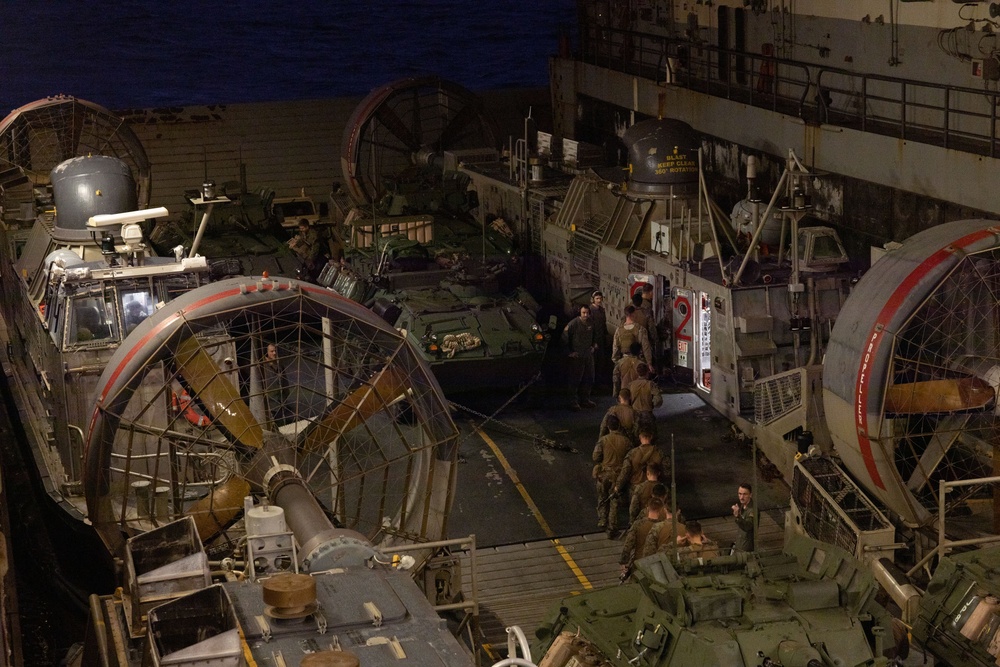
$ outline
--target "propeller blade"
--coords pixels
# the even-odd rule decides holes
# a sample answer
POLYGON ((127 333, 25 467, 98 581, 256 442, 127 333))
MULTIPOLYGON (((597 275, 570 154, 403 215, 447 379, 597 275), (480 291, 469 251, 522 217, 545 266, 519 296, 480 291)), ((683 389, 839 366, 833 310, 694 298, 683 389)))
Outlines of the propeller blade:
POLYGON ((181 375, 194 395, 205 409, 214 423, 239 443, 255 449, 260 449, 263 441, 262 430, 234 385, 223 373, 212 358, 204 349, 196 338, 192 336, 181 343, 176 351, 175 360, 181 375))
POLYGON ((342 401, 338 403, 318 422, 305 433, 303 445, 306 451, 312 451, 324 447, 344 433, 350 430, 400 397, 407 389, 405 378, 397 369, 385 368, 370 383, 355 390, 342 401))
POLYGON ((453 117, 442 131, 440 136, 435 143, 435 147, 439 151, 449 150, 455 145, 457 140, 466 129, 469 126, 480 117, 480 109, 475 105, 470 103, 465 106, 453 117))
POLYGON ((885 412, 898 415, 956 412, 986 408, 996 397, 996 393, 990 384, 975 376, 961 378, 923 381, 891 385, 887 391, 885 398, 885 412))
POLYGON ((224 483, 215 487, 211 493, 192 504, 185 513, 193 517, 200 538, 205 541, 219 533, 242 511, 244 499, 250 492, 250 485, 245 479, 239 476, 233 475, 224 483))
POLYGON ((415 152, 420 149, 419 134, 415 135, 411 128, 407 126, 401 118, 391 109, 383 105, 376 110, 375 115, 378 121, 398 140, 411 151, 415 152))
POLYGON ((969 414, 947 415, 939 420, 915 468, 907 481, 907 487, 914 492, 919 492, 931 479, 932 475, 946 456, 951 447, 959 441, 964 430, 973 415, 969 414))

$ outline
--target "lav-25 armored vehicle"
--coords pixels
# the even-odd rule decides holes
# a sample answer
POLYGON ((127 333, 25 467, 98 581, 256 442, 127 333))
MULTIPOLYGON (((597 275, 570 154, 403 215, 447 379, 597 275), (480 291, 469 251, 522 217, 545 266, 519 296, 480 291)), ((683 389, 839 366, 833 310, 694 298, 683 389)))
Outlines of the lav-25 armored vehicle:
POLYGON ((523 262, 511 230, 495 220, 488 224, 472 215, 479 202, 469 188, 469 176, 456 171, 459 161, 497 157, 493 125, 477 98, 462 87, 433 77, 398 81, 373 91, 358 107, 345 129, 343 163, 345 183, 354 207, 345 213, 341 234, 347 245, 347 263, 330 263, 318 282, 369 306, 390 323, 404 331, 432 369, 447 394, 480 386, 517 387, 537 378, 547 347, 550 333, 536 321, 540 306, 523 286, 523 262))
POLYGON ((564 599, 554 617, 536 631, 538 642, 532 653, 543 656, 538 664, 545 667, 563 667, 574 664, 627 666, 742 667, 853 667, 888 664, 882 653, 892 621, 885 609, 875 602, 876 582, 850 555, 838 548, 795 535, 781 552, 722 556, 706 561, 674 561, 663 553, 638 560, 633 583, 564 599))

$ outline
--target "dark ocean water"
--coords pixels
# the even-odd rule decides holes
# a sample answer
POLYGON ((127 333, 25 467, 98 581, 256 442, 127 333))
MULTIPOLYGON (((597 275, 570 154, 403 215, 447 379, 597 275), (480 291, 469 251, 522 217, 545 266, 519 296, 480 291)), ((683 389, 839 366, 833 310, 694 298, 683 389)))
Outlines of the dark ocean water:
POLYGON ((574 36, 576 19, 574 0, 469 0, 370 0, 358 2, 158 2, 131 0, 94 2, 3 0, 0 4, 0 116, 18 106, 54 94, 72 95, 115 109, 213 103, 229 103, 322 98, 361 95, 382 84, 408 76, 432 74, 458 82, 473 91, 548 85, 548 56, 556 52, 560 33, 574 36))

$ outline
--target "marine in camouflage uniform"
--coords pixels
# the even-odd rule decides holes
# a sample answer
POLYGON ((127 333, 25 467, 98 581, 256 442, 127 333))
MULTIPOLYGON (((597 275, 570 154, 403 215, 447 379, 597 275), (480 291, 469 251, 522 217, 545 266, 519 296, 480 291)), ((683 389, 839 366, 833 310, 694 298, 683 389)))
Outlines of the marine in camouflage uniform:
POLYGON ((633 306, 626 306, 625 311, 625 317, 623 323, 617 327, 612 340, 612 361, 618 361, 626 352, 632 348, 633 343, 639 343, 641 352, 647 364, 651 364, 653 357, 649 337, 644 325, 634 319, 642 313, 633 306))
POLYGON ((644 555, 648 556, 657 553, 668 553, 682 545, 686 535, 684 518, 679 509, 676 518, 676 534, 675 530, 675 517, 670 513, 669 509, 665 508, 663 520, 656 522, 650 529, 643 551, 644 555))
POLYGON ((607 420, 609 432, 598 439, 591 457, 595 464, 593 474, 596 484, 598 500, 597 511, 599 528, 607 527, 609 533, 617 532, 620 498, 619 494, 614 492, 615 485, 620 474, 622 465, 627 453, 631 448, 631 442, 621 431, 617 417, 610 415, 607 420))
POLYGON ((649 503, 646 516, 641 517, 632 523, 625 536, 622 552, 619 561, 623 577, 630 572, 636 560, 648 555, 645 551, 648 536, 654 524, 664 519, 664 509, 662 501, 654 498, 649 503))
POLYGON ((633 380, 638 379, 638 366, 643 363, 639 356, 641 352, 641 345, 637 342, 633 342, 626 354, 616 361, 612 373, 612 385, 615 396, 623 388, 627 389, 633 380))
POLYGON ((646 466, 651 463, 657 463, 662 465, 663 460, 662 453, 652 444, 651 433, 647 430, 639 430, 640 445, 629 450, 622 464, 621 470, 615 488, 617 492, 622 492, 627 489, 631 490, 643 480, 645 476, 646 466))
POLYGON ((647 505, 650 499, 655 495, 663 500, 666 507, 669 503, 668 493, 663 480, 663 471, 664 465, 654 462, 647 464, 644 479, 632 487, 629 508, 629 516, 630 522, 638 518, 647 505))
POLYGON ((645 363, 640 363, 637 370, 639 377, 631 382, 629 387, 632 397, 632 405, 640 431, 645 429, 650 431, 654 440, 657 430, 653 409, 662 405, 663 401, 659 388, 653 381, 648 378, 649 370, 645 363))
POLYGON ((608 419, 611 415, 617 417, 622 433, 626 435, 634 445, 638 443, 635 415, 634 411, 631 406, 631 394, 628 389, 621 389, 617 395, 618 399, 617 403, 609 408, 605 414, 600 427, 599 437, 606 435, 609 430, 608 425, 608 419))
POLYGON ((691 521, 686 524, 687 535, 683 538, 682 545, 678 550, 678 558, 682 561, 714 558, 719 556, 719 548, 717 543, 703 533, 701 525, 698 521, 691 521))

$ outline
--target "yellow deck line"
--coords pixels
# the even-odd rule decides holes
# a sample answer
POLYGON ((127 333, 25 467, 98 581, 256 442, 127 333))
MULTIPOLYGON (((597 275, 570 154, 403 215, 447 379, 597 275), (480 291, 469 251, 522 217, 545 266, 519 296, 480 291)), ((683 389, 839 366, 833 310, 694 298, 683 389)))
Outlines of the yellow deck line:
POLYGON ((583 587, 588 590, 593 588, 593 586, 564 546, 558 540, 536 505, 519 479, 516 472, 511 466, 497 445, 485 432, 476 428, 478 434, 490 448, 500 462, 508 476, 512 481, 545 534, 553 543, 557 551, 583 587))

